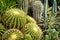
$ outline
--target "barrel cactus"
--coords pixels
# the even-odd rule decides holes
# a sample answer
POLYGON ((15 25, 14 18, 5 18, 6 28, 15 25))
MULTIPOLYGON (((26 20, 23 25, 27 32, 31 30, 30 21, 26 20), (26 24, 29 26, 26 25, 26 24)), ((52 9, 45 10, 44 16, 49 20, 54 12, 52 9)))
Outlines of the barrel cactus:
POLYGON ((35 18, 33 18, 28 15, 26 15, 27 24, 28 23, 35 23, 37 22, 33 19, 35 18))
POLYGON ((23 36, 22 32, 17 29, 11 29, 7 30, 4 34, 3 33, 2 40, 23 40, 23 36))
POLYGON ((27 34, 25 34, 24 40, 32 40, 32 39, 31 35, 27 34))
POLYGON ((6 30, 2 24, 0 22, 0 40, 1 40, 2 35, 6 30))
POLYGON ((40 23, 41 22, 43 9, 44 8, 42 2, 40 1, 35 1, 33 4, 33 18, 38 22, 36 23, 40 23))
POLYGON ((2 14, 2 21, 4 25, 5 25, 7 29, 12 28, 16 28, 21 29, 26 23, 25 13, 21 10, 16 8, 11 8, 13 9, 8 9, 6 12, 2 14))
POLYGON ((26 14, 28 11, 28 0, 17 0, 18 4, 20 7, 21 9, 22 7, 22 9, 26 14))
POLYGON ((28 34, 31 35, 32 39, 33 40, 40 40, 42 37, 43 32, 42 31, 36 24, 32 23, 30 23, 26 24, 26 25, 22 30, 22 31, 24 34, 28 34))

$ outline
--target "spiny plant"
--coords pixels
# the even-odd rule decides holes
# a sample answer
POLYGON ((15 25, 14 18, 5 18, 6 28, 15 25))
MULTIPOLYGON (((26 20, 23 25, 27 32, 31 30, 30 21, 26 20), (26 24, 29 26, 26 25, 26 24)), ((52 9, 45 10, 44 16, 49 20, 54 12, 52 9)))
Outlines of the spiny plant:
POLYGON ((26 13, 28 13, 28 0, 17 0, 18 4, 22 10, 26 13))
POLYGON ((27 34, 25 34, 24 40, 32 40, 32 39, 31 35, 27 34))
POLYGON ((22 33, 22 32, 17 29, 11 29, 7 30, 4 34, 3 33, 2 40, 23 40, 23 36, 24 37, 22 33))
POLYGON ((36 24, 32 23, 27 23, 29 24, 26 24, 24 28, 23 27, 22 31, 24 34, 28 34, 31 35, 32 39, 33 40, 41 40, 43 32, 42 32, 41 28, 39 28, 36 24))
POLYGON ((0 22, 0 40, 1 40, 2 35, 6 30, 2 24, 0 22))
POLYGON ((4 28, 10 29, 11 28, 15 28, 20 29, 26 24, 26 20, 25 13, 21 10, 17 8, 13 8, 11 9, 5 10, 7 11, 3 13, 2 16, 2 20, 3 24, 7 27, 4 28))
POLYGON ((46 31, 45 29, 44 39, 42 40, 58 40, 58 32, 54 29, 47 29, 46 31))
POLYGON ((36 23, 35 19, 31 17, 28 15, 26 15, 27 24, 28 23, 36 23))
POLYGON ((43 5, 41 1, 35 1, 33 4, 33 18, 38 22, 36 23, 40 23, 42 19, 42 14, 44 6, 43 5))

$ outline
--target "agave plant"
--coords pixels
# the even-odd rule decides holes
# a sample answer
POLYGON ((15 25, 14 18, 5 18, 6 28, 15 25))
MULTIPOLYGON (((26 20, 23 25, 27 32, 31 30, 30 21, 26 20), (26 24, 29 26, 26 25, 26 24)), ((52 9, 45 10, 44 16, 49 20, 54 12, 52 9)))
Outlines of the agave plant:
POLYGON ((3 33, 2 40, 23 40, 23 36, 24 37, 22 33, 22 32, 17 29, 11 29, 7 30, 4 34, 3 33))
POLYGON ((41 40, 43 32, 42 32, 41 28, 39 28, 36 24, 32 23, 27 23, 29 24, 26 24, 24 28, 23 27, 22 31, 24 34, 28 34, 31 35, 32 39, 33 40, 41 40))
POLYGON ((14 28, 21 29, 26 23, 26 19, 25 14, 22 10, 15 8, 11 8, 13 9, 9 9, 4 13, 2 15, 2 20, 3 24, 7 27, 4 27, 8 29, 9 28, 14 28))

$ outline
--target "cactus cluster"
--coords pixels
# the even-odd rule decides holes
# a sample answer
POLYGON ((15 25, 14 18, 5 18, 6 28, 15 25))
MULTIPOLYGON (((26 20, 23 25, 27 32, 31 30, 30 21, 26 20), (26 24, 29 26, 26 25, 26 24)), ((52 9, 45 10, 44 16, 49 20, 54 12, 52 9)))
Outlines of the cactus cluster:
POLYGON ((22 30, 22 31, 24 34, 28 34, 31 35, 32 39, 35 40, 41 40, 43 32, 42 31, 36 24, 32 23, 30 23, 26 24, 26 25, 22 30))
POLYGON ((24 37, 22 33, 22 32, 17 29, 11 29, 7 30, 4 34, 3 33, 2 40, 23 40, 23 36, 24 37))
POLYGON ((16 28, 21 29, 26 23, 25 13, 21 10, 14 8, 13 9, 9 9, 4 13, 2 15, 2 21, 5 26, 7 27, 5 28, 16 28))

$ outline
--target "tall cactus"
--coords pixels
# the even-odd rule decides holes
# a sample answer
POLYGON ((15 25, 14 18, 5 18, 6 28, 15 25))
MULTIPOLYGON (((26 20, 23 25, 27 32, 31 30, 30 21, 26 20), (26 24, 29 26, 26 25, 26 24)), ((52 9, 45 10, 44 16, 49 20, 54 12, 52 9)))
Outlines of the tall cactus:
POLYGON ((27 13, 28 11, 28 0, 17 0, 18 2, 18 6, 19 4, 20 8, 22 8, 23 11, 27 13))
POLYGON ((41 21, 43 9, 44 7, 41 1, 35 1, 33 4, 33 17, 37 22, 38 23, 41 21))

